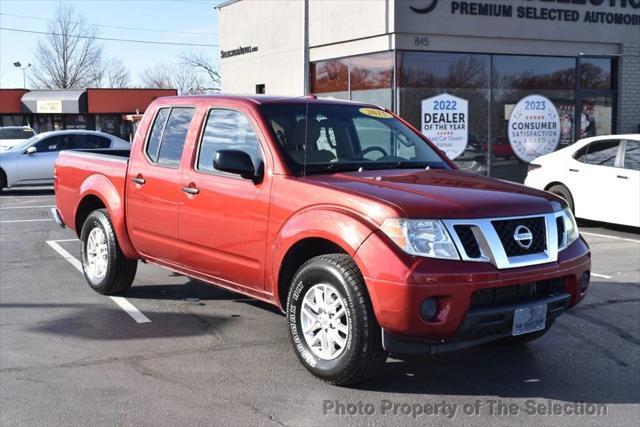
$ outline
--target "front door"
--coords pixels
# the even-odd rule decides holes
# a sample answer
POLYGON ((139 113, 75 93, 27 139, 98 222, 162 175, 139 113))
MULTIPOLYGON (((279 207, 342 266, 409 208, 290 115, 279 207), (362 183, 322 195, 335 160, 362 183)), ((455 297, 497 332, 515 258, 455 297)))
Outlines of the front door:
POLYGON ((183 184, 187 191, 182 193, 183 205, 181 211, 180 231, 182 263, 202 274, 217 279, 257 289, 264 289, 263 276, 270 193, 270 178, 267 173, 262 181, 257 183, 239 176, 216 170, 213 165, 215 154, 220 149, 233 149, 247 152, 253 160, 255 169, 264 168, 264 158, 258 136, 246 111, 226 109, 211 109, 208 114, 196 157, 191 168, 185 173, 183 184))
POLYGON ((127 180, 127 223, 129 235, 133 244, 144 256, 175 265, 179 263, 179 205, 181 198, 180 162, 186 138, 189 132, 195 109, 187 107, 166 107, 158 110, 148 138, 140 152, 132 153, 127 180))
POLYGON ((53 182, 53 174, 55 162, 58 156, 60 151, 67 148, 68 135, 54 135, 43 139, 32 146, 37 150, 31 153, 24 152, 17 161, 17 170, 18 182, 21 184, 45 184, 53 182))

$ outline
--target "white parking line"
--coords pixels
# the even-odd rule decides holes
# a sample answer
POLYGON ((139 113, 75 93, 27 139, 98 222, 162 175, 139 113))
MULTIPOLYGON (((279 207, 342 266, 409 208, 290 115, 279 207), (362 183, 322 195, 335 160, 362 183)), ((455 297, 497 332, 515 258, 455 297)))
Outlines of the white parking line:
POLYGON ((39 208, 52 208, 56 206, 54 205, 38 205, 34 206, 22 206, 4 207, 0 207, 0 210, 19 209, 39 208))
POLYGON ((581 232, 581 234, 590 236, 599 237, 623 241, 635 243, 640 243, 640 240, 633 239, 614 236, 602 234, 586 232, 581 232))
POLYGON ((605 275, 596 273, 592 273, 590 274, 594 277, 608 279, 612 279, 612 276, 605 275))
MULTIPOLYGON (((109 298, 113 301, 138 323, 150 323, 151 321, 130 302, 126 298, 117 296, 110 296, 109 298)), ((79 272, 83 272, 81 262, 66 250, 60 246, 58 242, 75 241, 78 239, 65 239, 63 240, 54 240, 46 241, 46 243, 79 271, 79 272)))
POLYGON ((28 219, 24 220, 1 220, 0 223, 14 223, 33 222, 46 222, 53 221, 53 219, 28 219))

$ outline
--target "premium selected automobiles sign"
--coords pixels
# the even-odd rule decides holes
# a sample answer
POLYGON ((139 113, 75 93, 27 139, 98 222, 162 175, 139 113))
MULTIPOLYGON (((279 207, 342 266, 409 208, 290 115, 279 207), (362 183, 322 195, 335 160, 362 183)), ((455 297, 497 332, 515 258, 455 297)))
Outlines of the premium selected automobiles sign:
POLYGON ((508 124, 508 138, 514 153, 523 161, 528 163, 540 156, 555 151, 559 142, 561 134, 561 126, 559 114, 553 103, 546 97, 539 95, 530 95, 520 100, 511 113, 508 124))
POLYGON ((422 100, 421 105, 421 132, 427 137, 451 159, 455 159, 465 151, 468 141, 468 101, 446 93, 437 96, 422 100))

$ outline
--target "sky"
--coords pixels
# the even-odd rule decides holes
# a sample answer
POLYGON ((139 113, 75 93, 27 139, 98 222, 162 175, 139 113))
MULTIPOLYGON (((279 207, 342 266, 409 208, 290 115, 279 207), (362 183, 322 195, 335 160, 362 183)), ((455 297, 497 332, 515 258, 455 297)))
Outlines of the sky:
MULTIPOLYGON (((103 0, 0 0, 0 27, 24 30, 46 32, 48 23, 58 3, 70 3, 83 15, 87 24, 148 29, 152 31, 117 28, 97 27, 98 37, 214 45, 216 47, 199 47, 159 45, 110 41, 101 41, 105 58, 115 57, 123 60, 131 75, 133 84, 141 84, 139 76, 144 69, 157 63, 179 63, 180 55, 188 51, 205 53, 216 63, 219 59, 218 36, 218 12, 215 6, 221 0, 133 0, 125 1, 103 0)), ((22 71, 12 65, 18 60, 23 64, 34 63, 34 52, 39 39, 43 39, 45 35, 0 30, 0 88, 23 88, 22 71)), ((29 88, 29 69, 27 69, 27 88, 29 88)))

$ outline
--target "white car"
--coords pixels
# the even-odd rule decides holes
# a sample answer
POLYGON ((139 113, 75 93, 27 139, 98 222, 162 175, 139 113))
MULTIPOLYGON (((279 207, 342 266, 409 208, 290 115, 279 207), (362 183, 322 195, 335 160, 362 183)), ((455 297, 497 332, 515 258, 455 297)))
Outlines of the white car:
POLYGON ((530 165, 525 185, 551 192, 564 198, 573 210, 576 217, 593 220, 636 227, 640 227, 640 134, 629 134, 592 137, 581 140, 570 146, 535 159, 530 165))
POLYGON ((27 126, 7 126, 5 127, 0 127, 0 150, 12 148, 14 146, 22 143, 28 139, 36 135, 35 131, 31 128, 27 126))

